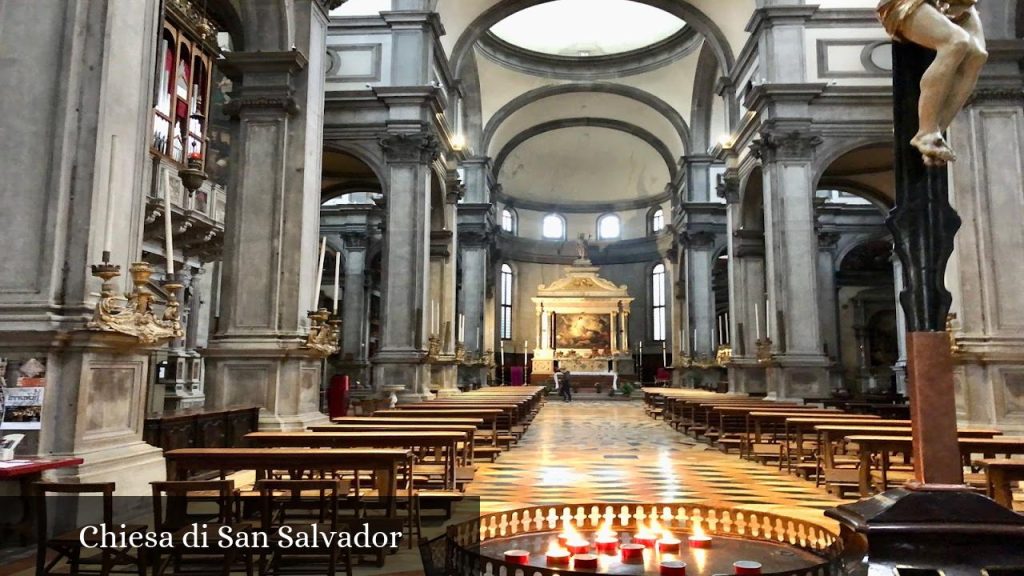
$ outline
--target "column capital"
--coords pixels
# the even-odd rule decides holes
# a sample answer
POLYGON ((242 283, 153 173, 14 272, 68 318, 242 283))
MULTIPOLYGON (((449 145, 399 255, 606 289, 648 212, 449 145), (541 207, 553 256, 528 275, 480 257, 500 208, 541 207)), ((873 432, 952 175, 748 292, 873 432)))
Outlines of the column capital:
POLYGON ((394 134, 388 134, 380 137, 378 141, 389 163, 431 163, 439 157, 439 141, 434 134, 422 133, 394 134))
POLYGON ((835 249, 841 237, 841 233, 830 231, 818 231, 818 245, 820 250, 826 251, 835 249))
POLYGON ((460 248, 479 249, 488 247, 490 243, 490 237, 484 226, 464 226, 460 225, 458 235, 459 244, 460 248))
POLYGON ((1017 86, 1012 87, 985 87, 977 89, 972 95, 967 105, 974 105, 991 102, 1001 104, 1013 104, 1020 105, 1024 100, 1024 90, 1017 86))
POLYGON ((727 204, 738 204, 740 201, 740 178, 737 170, 730 169, 724 173, 719 175, 716 187, 718 196, 726 200, 727 204))
POLYGON ((234 81, 241 81, 240 89, 223 106, 224 113, 236 118, 245 110, 257 109, 262 110, 279 110, 293 116, 299 112, 299 104, 295 96, 293 81, 295 74, 306 67, 307 58, 297 50, 282 52, 233 52, 226 55, 220 68, 234 81), (244 81, 258 76, 259 82, 244 81))
POLYGON ((754 258, 763 259, 765 256, 765 241, 763 231, 757 230, 746 230, 740 229, 733 232, 733 252, 732 256, 735 258, 754 258))
POLYGON ((693 232, 685 232, 680 235, 680 239, 683 245, 688 248, 701 249, 710 249, 714 245, 716 236, 713 232, 707 231, 697 231, 693 232))
POLYGON ((366 250, 369 240, 366 233, 356 232, 344 232, 340 234, 340 236, 344 243, 346 251, 359 251, 366 250))
POLYGON ((795 130, 762 130, 760 141, 752 143, 751 148, 756 156, 770 162, 781 160, 811 160, 815 150, 823 141, 822 137, 816 132, 803 129, 795 130))

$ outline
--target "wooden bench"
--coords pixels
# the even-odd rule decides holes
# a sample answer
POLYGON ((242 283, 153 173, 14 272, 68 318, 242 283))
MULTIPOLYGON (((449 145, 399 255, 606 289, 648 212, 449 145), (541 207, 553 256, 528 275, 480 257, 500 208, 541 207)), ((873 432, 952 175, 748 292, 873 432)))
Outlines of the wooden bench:
POLYGON ((986 494, 1001 505, 1013 511, 1013 484, 1024 481, 1024 460, 1019 459, 999 458, 997 459, 989 459, 975 460, 972 464, 980 469, 985 473, 986 481, 986 494))

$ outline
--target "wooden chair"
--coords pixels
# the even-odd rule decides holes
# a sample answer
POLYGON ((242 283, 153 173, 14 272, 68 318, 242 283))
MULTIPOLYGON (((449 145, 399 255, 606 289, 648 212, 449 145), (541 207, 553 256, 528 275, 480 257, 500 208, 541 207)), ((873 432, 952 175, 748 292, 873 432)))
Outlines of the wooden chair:
POLYGON ((287 526, 291 528, 293 537, 300 532, 311 532, 314 526, 322 532, 334 534, 338 533, 339 498, 344 487, 342 481, 331 479, 309 480, 261 480, 257 482, 261 503, 261 529, 268 537, 270 560, 261 567, 261 573, 320 574, 335 576, 339 555, 344 555, 346 576, 352 576, 352 557, 350 549, 331 545, 324 550, 316 548, 290 548, 284 545, 279 533, 280 527, 287 526), (311 566, 308 560, 312 555, 326 558, 326 565, 318 569, 311 566), (288 560, 301 556, 302 562, 289 564, 288 560), (311 510, 315 516, 310 522, 311 510))
POLYGON ((246 546, 231 546, 224 548, 219 545, 219 531, 224 527, 230 528, 233 539, 240 540, 239 534, 253 531, 252 524, 234 522, 233 505, 235 486, 233 480, 213 480, 209 481, 180 481, 152 482, 155 531, 172 533, 172 548, 168 550, 154 549, 152 562, 155 576, 160 576, 173 564, 173 574, 221 574, 227 576, 240 559, 244 562, 246 576, 252 576, 254 572, 253 560, 256 550, 246 546), (185 542, 186 535, 194 531, 205 538, 196 542, 185 542), (161 562, 162 553, 168 554, 166 561, 161 562))
MULTIPOLYGON (((129 547, 102 547, 101 523, 90 523, 50 537, 48 526, 48 502, 55 498, 74 495, 78 511, 86 510, 84 495, 101 496, 102 514, 102 524, 109 531, 128 537, 146 531, 146 525, 126 525, 122 528, 113 522, 113 494, 116 483, 81 483, 77 484, 46 482, 35 482, 34 486, 37 515, 37 535, 36 576, 55 574, 54 569, 60 565, 62 560, 67 560, 72 574, 112 574, 115 567, 132 565, 139 576, 146 576, 146 561, 144 552, 138 549, 133 556, 129 547), (47 562, 47 554, 52 550, 58 554, 52 561, 47 562), (83 550, 97 550, 87 556, 83 556, 83 550), (93 529, 83 533, 88 528, 93 529)), ((118 573, 129 573, 123 570, 118 573)))

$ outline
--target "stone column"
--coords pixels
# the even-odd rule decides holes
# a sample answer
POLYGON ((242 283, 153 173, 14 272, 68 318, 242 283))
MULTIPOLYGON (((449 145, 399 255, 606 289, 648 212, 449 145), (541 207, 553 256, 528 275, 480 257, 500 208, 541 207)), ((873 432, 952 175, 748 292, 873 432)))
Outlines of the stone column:
POLYGON ((823 355, 817 272, 818 241, 815 229, 813 152, 822 140, 818 135, 803 129, 780 129, 762 132, 761 151, 763 155, 765 206, 766 260, 770 332, 776 360, 768 371, 769 393, 775 392, 782 398, 817 397, 825 395, 828 387, 827 358, 823 355))
MULTIPOLYGON (((465 346, 467 354, 478 359, 488 348, 484 343, 489 339, 485 321, 488 259, 488 243, 482 224, 474 224, 474 211, 459 204, 459 239, 458 246, 461 256, 461 289, 460 300, 465 322, 466 341, 465 346)), ((477 382, 482 385, 487 383, 487 369, 464 367, 460 371, 460 379, 466 384, 477 382)))
MULTIPOLYGON (((733 357, 729 370, 730 390, 734 392, 747 393, 766 391, 766 379, 765 368, 757 360, 757 341, 765 335, 764 306, 765 297, 764 236, 761 230, 736 230, 730 236, 730 319, 732 335, 733 357)), ((730 219, 734 209, 730 207, 730 219)))
POLYGON ((1020 408, 1024 385, 1024 306, 1020 293, 1024 269, 1020 256, 1024 251, 1024 232, 1020 225, 1020 216, 1024 211, 1024 197, 1020 193, 1024 175, 1021 159, 1024 155, 1024 90, 1019 64, 1022 50, 1009 48, 1003 52, 994 50, 984 77, 971 105, 960 114, 950 129, 950 143, 958 154, 958 162, 951 164, 950 189, 951 202, 963 220, 948 274, 958 326, 955 335, 965 355, 956 377, 959 419, 973 425, 999 426, 1008 433, 1024 433, 1024 421, 1020 408))
POLYGON ((207 395, 213 407, 256 402, 263 406, 259 425, 265 429, 301 429, 325 417, 319 412, 321 361, 306 351, 304 342, 308 327, 307 312, 315 308, 321 279, 315 277, 319 228, 320 182, 320 157, 323 99, 322 76, 323 32, 321 28, 302 49, 285 52, 237 52, 227 55, 225 69, 241 86, 227 108, 239 121, 239 136, 235 154, 232 197, 227 205, 221 323, 207 353, 211 366, 207 395))
POLYGON ((344 245, 345 266, 344 273, 344 296, 341 305, 342 324, 341 361, 340 365, 341 371, 349 376, 352 381, 350 385, 355 387, 355 381, 367 382, 369 379, 366 373, 367 365, 367 351, 364 336, 366 332, 366 259, 368 240, 366 232, 350 232, 341 234, 344 245))
MULTIPOLYGON (((837 365, 839 356, 839 330, 836 285, 836 248, 840 235, 834 232, 819 232, 818 237, 817 272, 819 292, 818 291, 823 345, 823 351, 832 366, 837 365)), ((827 390, 831 390, 833 386, 834 372, 830 371, 827 390)))
POLYGON ((118 495, 149 494, 148 481, 164 479, 162 452, 141 440, 151 348, 141 347, 136 339, 83 330, 94 312, 101 281, 91 276, 89 265, 99 263, 105 247, 111 250, 111 263, 121 266, 120 289, 132 290, 128 264, 140 258, 151 129, 150 124, 160 5, 155 0, 115 0, 107 2, 6 2, 0 12, 4 49, 3 72, 0 76, 0 133, 4 134, 0 170, 0 242, 5 248, 0 290, 0 356, 16 362, 33 358, 46 364, 46 383, 39 431, 29 431, 17 454, 82 457, 84 465, 47 474, 72 482, 116 481, 118 495), (108 247, 103 240, 108 221, 112 232, 108 247))
MULTIPOLYGON (((691 349, 697 358, 707 359, 715 357, 716 349, 712 341, 712 328, 715 324, 714 295, 712 287, 712 268, 714 264, 715 236, 710 232, 692 232, 685 235, 686 255, 685 259, 686 281, 686 300, 689 306, 688 311, 689 323, 686 328, 687 338, 693 339, 696 332, 696 338, 692 343, 691 349)), ((699 371, 695 369, 690 372, 707 385, 717 385, 718 370, 699 371)))
POLYGON ((396 133, 383 137, 380 143, 387 157, 389 190, 386 206, 382 288, 383 297, 381 348, 372 360, 375 386, 404 386, 399 399, 404 401, 429 398, 430 371, 425 361, 430 327, 429 272, 430 266, 430 198, 431 164, 437 157, 439 147, 435 136, 425 133, 396 133))

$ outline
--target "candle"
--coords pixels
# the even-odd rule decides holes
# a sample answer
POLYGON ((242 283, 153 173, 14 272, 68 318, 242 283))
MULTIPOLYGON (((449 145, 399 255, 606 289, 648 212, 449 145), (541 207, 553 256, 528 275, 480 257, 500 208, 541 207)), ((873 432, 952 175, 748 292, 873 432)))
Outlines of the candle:
POLYGON ((667 354, 666 345, 664 341, 662 341, 662 348, 663 362, 663 366, 667 366, 667 354))
POLYGON ((768 299, 766 297, 766 309, 765 307, 766 325, 765 330, 767 339, 771 339, 771 318, 770 307, 768 299))
POLYGON ((667 560, 661 562, 660 569, 660 576, 686 576, 686 569, 687 565, 685 562, 677 560, 667 560))
POLYGON ((166 270, 169 278, 174 275, 173 238, 172 213, 171 210, 170 184, 169 173, 165 169, 164 174, 164 208, 165 238, 166 270))
POLYGON ((579 569, 594 570, 598 568, 598 556, 593 554, 579 554, 574 557, 573 564, 574 569, 579 569))
POLYGON ((657 544, 658 552, 666 553, 679 554, 681 550, 681 541, 673 536, 669 535, 660 539, 657 544))
POLYGON ((529 559, 529 552, 525 550, 509 550, 504 553, 504 557, 505 561, 515 564, 526 565, 529 559))
POLYGON ((716 327, 712 325, 711 332, 710 342, 711 346, 710 347, 713 352, 717 347, 716 344, 716 327))
POLYGON ((684 336, 684 330, 680 327, 679 334, 679 344, 678 348, 681 353, 685 351, 684 342, 685 341, 684 336))
POLYGON ((642 545, 646 548, 654 548, 655 544, 657 540, 657 536, 650 532, 645 531, 639 532, 633 536, 632 541, 634 543, 642 545))
POLYGON ((734 570, 734 574, 739 575, 747 575, 754 576, 762 574, 762 564, 754 561, 738 561, 733 563, 734 570))
POLYGON ((476 335, 476 340, 478 347, 478 351, 483 351, 483 347, 481 333, 481 329, 478 325, 476 335))
POLYGON ((631 543, 629 544, 624 544, 620 546, 621 556, 623 562, 643 562, 643 552, 646 548, 641 544, 631 543))
POLYGON ((114 195, 115 191, 113 183, 114 177, 116 150, 116 135, 111 136, 110 154, 108 174, 108 187, 106 201, 105 219, 105 224, 102 248, 104 254, 103 262, 109 261, 110 252, 112 251, 112 231, 113 217, 112 208, 113 204, 112 199, 114 195))
POLYGON ((323 273, 326 247, 326 236, 321 239, 320 251, 319 252, 317 273, 315 277, 314 286, 313 310, 319 309, 319 299, 323 273))
POLYGON ((755 302, 754 306, 755 310, 754 309, 755 315, 755 323, 756 337, 759 341, 761 337, 760 328, 760 317, 758 305, 755 302))
POLYGON ((694 356, 696 355, 697 330, 694 327, 691 342, 691 349, 694 356))
POLYGON ((333 309, 333 313, 337 316, 338 310, 340 282, 340 253, 335 252, 334 288, 333 309))
POLYGON ((695 534, 688 538, 689 547, 697 549, 708 549, 712 548, 712 538, 704 534, 695 534))
POLYGON ((547 551, 546 556, 547 566, 568 566, 571 556, 568 550, 553 548, 547 551))
POLYGON ((607 554, 614 554, 619 544, 619 538, 612 536, 599 536, 595 541, 595 547, 597 552, 607 554))
POLYGON ((589 542, 581 538, 577 537, 569 540, 568 541, 565 546, 571 554, 585 554, 589 552, 590 548, 589 542))

